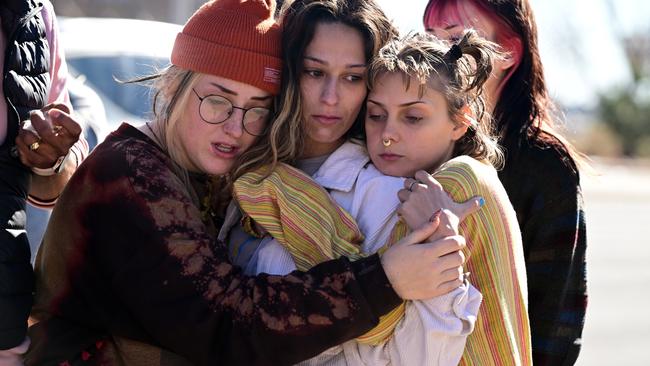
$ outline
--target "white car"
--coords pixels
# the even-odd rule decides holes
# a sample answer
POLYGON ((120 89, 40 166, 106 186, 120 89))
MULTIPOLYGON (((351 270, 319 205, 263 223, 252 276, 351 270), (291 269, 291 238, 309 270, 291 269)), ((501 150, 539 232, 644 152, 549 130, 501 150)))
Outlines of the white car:
POLYGON ((66 59, 71 74, 95 91, 103 102, 106 113, 106 126, 97 127, 97 142, 101 142, 107 133, 113 131, 124 121, 138 123, 150 116, 151 107, 149 90, 145 86, 121 83, 116 80, 125 81, 151 74, 169 65, 169 59, 176 35, 181 31, 182 27, 175 24, 143 20, 115 18, 77 18, 59 17, 60 40, 65 51, 66 59))

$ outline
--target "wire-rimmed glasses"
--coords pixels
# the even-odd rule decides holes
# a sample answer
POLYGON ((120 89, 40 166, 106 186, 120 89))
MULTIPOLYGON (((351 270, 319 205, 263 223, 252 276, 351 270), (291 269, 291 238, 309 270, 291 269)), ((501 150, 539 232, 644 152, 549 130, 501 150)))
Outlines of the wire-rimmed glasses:
POLYGON ((225 122, 232 114, 235 109, 243 110, 244 114, 242 120, 242 124, 244 131, 254 136, 260 136, 265 133, 270 115, 270 111, 268 108, 260 107, 245 108, 234 106, 232 102, 225 97, 218 95, 207 95, 202 97, 197 93, 195 89, 192 89, 200 101, 199 112, 200 116, 206 123, 213 124, 219 124, 225 122))

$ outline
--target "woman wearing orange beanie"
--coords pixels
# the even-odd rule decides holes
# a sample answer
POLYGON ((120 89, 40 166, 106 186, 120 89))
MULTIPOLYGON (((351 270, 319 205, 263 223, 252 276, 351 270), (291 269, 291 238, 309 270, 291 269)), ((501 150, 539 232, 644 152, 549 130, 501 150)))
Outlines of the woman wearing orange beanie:
POLYGON ((155 81, 154 120, 139 128, 124 124, 100 145, 78 170, 57 202, 36 261, 37 293, 30 332, 32 346, 25 360, 28 365, 145 365, 292 364, 366 332, 404 299, 426 298, 437 294, 445 281, 440 272, 458 273, 458 265, 439 259, 446 253, 457 253, 464 239, 452 236, 431 244, 414 244, 432 234, 433 225, 423 228, 388 250, 381 259, 376 255, 353 262, 343 258, 320 264, 307 272, 295 272, 286 276, 247 276, 228 262, 227 245, 214 239, 221 224, 220 197, 215 189, 227 175, 239 157, 252 146, 269 143, 262 137, 269 128, 272 100, 280 87, 280 31, 272 16, 276 5, 270 0, 219 0, 206 3, 192 16, 176 39, 169 68, 150 79, 155 81))

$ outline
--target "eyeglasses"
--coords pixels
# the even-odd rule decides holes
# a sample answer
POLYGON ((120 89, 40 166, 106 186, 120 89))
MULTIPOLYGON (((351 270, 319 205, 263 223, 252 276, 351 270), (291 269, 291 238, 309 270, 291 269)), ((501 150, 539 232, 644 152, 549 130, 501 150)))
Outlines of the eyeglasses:
POLYGON ((270 116, 270 109, 261 107, 243 108, 234 106, 230 100, 222 96, 216 95, 209 95, 202 97, 197 93, 195 89, 192 89, 200 101, 199 112, 200 116, 206 123, 213 124, 219 124, 225 122, 232 114, 235 109, 243 110, 244 114, 242 120, 242 124, 244 131, 254 136, 262 136, 266 131, 267 124, 270 116))

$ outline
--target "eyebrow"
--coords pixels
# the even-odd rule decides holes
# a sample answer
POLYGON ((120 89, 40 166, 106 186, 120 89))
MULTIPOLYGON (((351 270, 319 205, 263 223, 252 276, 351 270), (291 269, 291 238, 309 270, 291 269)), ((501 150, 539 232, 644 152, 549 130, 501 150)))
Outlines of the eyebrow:
MULTIPOLYGON (((223 86, 219 84, 212 82, 210 82, 211 85, 216 87, 217 88, 222 92, 226 94, 228 94, 236 96, 238 95, 238 93, 223 86)), ((271 95, 267 95, 265 96, 254 96, 250 98, 251 100, 262 101, 268 100, 272 98, 272 96, 271 95)))
POLYGON ((446 32, 447 31, 453 28, 460 26, 459 24, 451 24, 443 28, 446 32))
MULTIPOLYGON (((320 64, 326 65, 330 64, 324 60, 311 56, 305 55, 304 57, 305 59, 313 61, 320 64)), ((344 66, 347 68, 366 68, 368 64, 362 63, 364 64, 350 64, 344 66)))
MULTIPOLYGON (((398 105, 398 107, 406 107, 411 106, 417 104, 427 104, 423 101, 419 100, 417 101, 409 102, 398 105)), ((384 104, 381 103, 370 99, 368 99, 368 102, 384 107, 384 104)))

